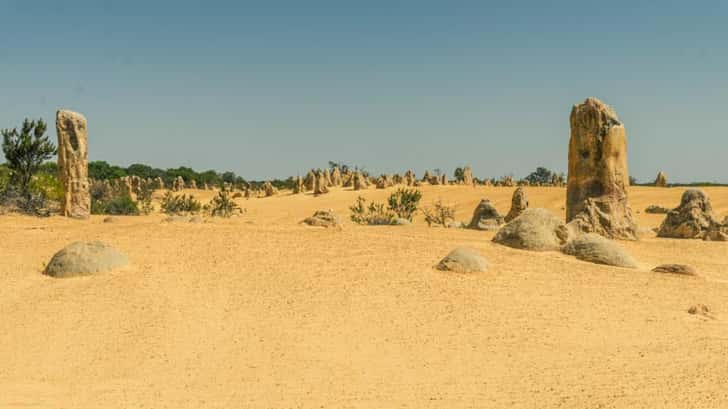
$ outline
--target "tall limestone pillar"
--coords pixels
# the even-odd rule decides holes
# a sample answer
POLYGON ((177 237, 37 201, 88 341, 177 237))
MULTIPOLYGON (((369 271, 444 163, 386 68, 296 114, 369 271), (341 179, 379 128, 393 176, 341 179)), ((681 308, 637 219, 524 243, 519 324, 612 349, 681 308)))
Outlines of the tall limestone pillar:
POLYGON ((577 231, 596 233, 609 238, 632 240, 637 239, 637 227, 628 204, 627 188, 629 184, 629 176, 627 160, 627 142, 625 129, 612 108, 595 98, 588 98, 585 102, 574 106, 570 117, 571 133, 569 146, 566 215, 566 221, 577 231))
POLYGON ((88 165, 87 122, 84 116, 75 112, 63 110, 58 110, 56 117, 56 125, 58 140, 58 160, 59 174, 64 187, 65 196, 61 206, 61 211, 63 215, 75 218, 87 218, 90 214, 91 201, 89 192, 88 165))

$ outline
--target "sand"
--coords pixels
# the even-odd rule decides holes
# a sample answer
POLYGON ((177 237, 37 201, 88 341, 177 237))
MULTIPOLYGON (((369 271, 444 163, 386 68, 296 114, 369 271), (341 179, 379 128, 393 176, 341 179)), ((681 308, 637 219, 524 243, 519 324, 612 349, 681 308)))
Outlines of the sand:
MULTIPOLYGON (((0 215, 0 408, 726 408, 728 399, 728 243, 659 239, 647 229, 657 227, 664 216, 644 214, 647 204, 676 206, 683 189, 631 187, 631 205, 646 235, 640 242, 620 242, 641 264, 638 270, 593 265, 556 252, 532 253, 492 244, 493 232, 430 228, 420 219, 410 226, 367 227, 348 223, 348 206, 360 195, 382 201, 393 189, 358 192, 337 189, 325 196, 291 195, 237 201, 248 210, 245 216, 199 224, 162 222, 163 216, 119 217, 115 223, 104 223, 101 215, 82 222, 58 217, 43 219, 12 215, 0 215), (127 254, 132 264, 118 271, 73 279, 53 279, 40 273, 55 251, 76 240, 104 240, 127 254), (458 245, 478 249, 490 263, 489 272, 465 275, 434 270, 437 262, 458 245), (297 223, 317 210, 331 208, 347 221, 342 230, 306 227, 297 223), (698 277, 653 273, 648 270, 663 263, 685 263, 697 268, 698 277), (690 306, 700 303, 710 307, 711 317, 687 312, 690 306)), ((458 206, 458 218, 467 222, 480 198, 489 197, 503 215, 508 211, 513 188, 437 186, 422 188, 425 204, 440 198, 458 206)), ((532 207, 547 207, 562 216, 565 188, 526 188, 532 207)), ((728 188, 706 188, 721 219, 728 213, 728 188)), ((207 201, 212 192, 194 192, 207 201)))

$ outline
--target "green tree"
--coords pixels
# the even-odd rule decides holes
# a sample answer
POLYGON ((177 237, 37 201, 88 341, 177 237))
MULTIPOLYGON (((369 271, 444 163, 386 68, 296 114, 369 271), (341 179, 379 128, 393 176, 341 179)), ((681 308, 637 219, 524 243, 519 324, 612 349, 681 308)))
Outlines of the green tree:
POLYGON ((546 168, 542 167, 538 167, 535 171, 528 175, 525 179, 532 184, 546 184, 551 183, 554 173, 546 168))
POLYGON ((40 170, 42 163, 58 153, 55 146, 45 134, 47 127, 46 123, 41 119, 37 121, 32 121, 25 119, 19 133, 17 129, 5 129, 1 131, 3 138, 2 148, 7 161, 7 165, 11 172, 9 186, 17 190, 18 194, 29 204, 32 198, 31 183, 33 176, 40 170))

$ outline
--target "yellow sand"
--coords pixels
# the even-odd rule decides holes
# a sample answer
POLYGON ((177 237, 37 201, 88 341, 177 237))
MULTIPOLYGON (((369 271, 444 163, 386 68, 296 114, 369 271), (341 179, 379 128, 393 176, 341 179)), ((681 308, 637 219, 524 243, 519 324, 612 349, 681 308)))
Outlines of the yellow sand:
MULTIPOLYGON (((361 192, 338 190, 321 197, 284 195, 266 199, 238 200, 248 211, 243 217, 198 224, 161 222, 164 216, 122 217, 115 223, 103 223, 101 215, 84 222, 55 217, 46 219, 0 215, 0 408, 608 408, 727 408, 728 398, 728 243, 659 239, 652 232, 639 242, 620 242, 641 263, 638 271, 589 264, 555 252, 537 253, 515 250, 491 243, 492 232, 427 227, 421 219, 405 227, 363 227, 348 222, 348 208, 359 194, 382 201, 392 190, 361 192), (118 271, 80 278, 52 279, 40 273, 55 251, 76 240, 98 240, 110 243, 128 255, 133 265, 118 271), (433 266, 453 248, 465 245, 479 250, 491 264, 488 273, 460 275, 433 270, 433 266), (317 209, 331 208, 347 221, 342 231, 305 227, 297 223, 317 209), (699 278, 649 272, 661 263, 686 263, 698 269, 699 278), (687 314, 688 307, 699 302, 710 307, 713 318, 687 314)), ((504 215, 509 210, 512 188, 423 187, 425 204, 441 198, 458 206, 458 219, 468 220, 479 199, 488 197, 504 215)), ((664 216, 643 214, 647 204, 676 206, 683 189, 631 188, 631 203, 644 230, 658 226, 664 216)), ((564 188, 526 188, 532 207, 545 207, 563 216, 564 188)), ((728 213, 728 188, 706 188, 721 219, 728 213)), ((195 192, 201 198, 208 201, 212 192, 195 192)))

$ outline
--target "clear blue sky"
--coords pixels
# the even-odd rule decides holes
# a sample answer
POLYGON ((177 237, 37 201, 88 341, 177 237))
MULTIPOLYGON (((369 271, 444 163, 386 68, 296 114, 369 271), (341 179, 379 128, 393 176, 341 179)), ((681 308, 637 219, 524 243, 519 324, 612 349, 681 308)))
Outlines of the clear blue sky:
POLYGON ((91 160, 104 160, 117 164, 144 163, 163 168, 184 165, 199 169, 232 170, 246 178, 287 177, 336 159, 377 173, 440 168, 450 173, 457 165, 470 164, 478 177, 523 176, 539 165, 565 172, 571 106, 593 95, 614 106, 627 128, 631 173, 643 182, 664 169, 673 181, 728 180, 728 1, 557 1, 272 1, 30 1, 0 0, 0 128, 16 126, 26 117, 41 117, 52 123, 57 108, 69 108, 84 113, 89 120, 91 160))

